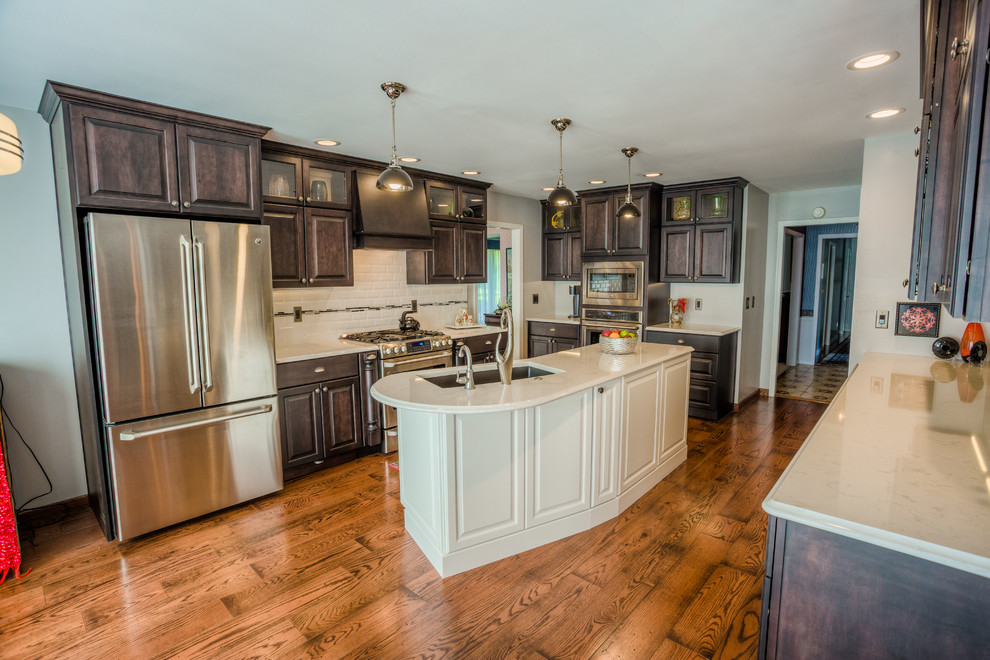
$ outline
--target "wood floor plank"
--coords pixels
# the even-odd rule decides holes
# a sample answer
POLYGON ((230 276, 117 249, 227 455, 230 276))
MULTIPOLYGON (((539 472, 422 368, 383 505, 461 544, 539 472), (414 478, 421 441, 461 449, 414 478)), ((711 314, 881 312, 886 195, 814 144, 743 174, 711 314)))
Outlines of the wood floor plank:
POLYGON ((0 585, 0 656, 17 660, 53 657, 304 658, 331 657, 397 658, 414 657, 481 658, 755 658, 767 517, 760 503, 824 410, 823 405, 796 400, 758 399, 718 421, 688 420, 688 459, 618 517, 593 529, 442 580, 404 529, 398 472, 387 465, 396 458, 373 455, 289 482, 283 491, 123 543, 105 542, 92 514, 81 502, 30 514, 35 544, 25 543, 24 558, 31 575, 0 585))

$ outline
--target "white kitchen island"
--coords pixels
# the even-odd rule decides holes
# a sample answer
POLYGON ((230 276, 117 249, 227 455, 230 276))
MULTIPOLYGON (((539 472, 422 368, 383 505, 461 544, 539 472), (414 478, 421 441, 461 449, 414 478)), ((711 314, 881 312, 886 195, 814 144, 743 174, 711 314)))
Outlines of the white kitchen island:
MULTIPOLYGON (((391 375, 378 381, 371 390, 375 398, 398 409, 400 492, 405 512, 405 527, 443 578, 588 529, 618 515, 685 460, 690 348, 640 343, 633 354, 618 356, 603 354, 598 344, 516 363, 515 367, 534 366, 552 373, 503 385, 496 382, 468 391, 464 387, 442 388, 426 379, 458 372, 457 368, 391 375)), ((496 367, 485 365, 475 369, 476 374, 496 367)))

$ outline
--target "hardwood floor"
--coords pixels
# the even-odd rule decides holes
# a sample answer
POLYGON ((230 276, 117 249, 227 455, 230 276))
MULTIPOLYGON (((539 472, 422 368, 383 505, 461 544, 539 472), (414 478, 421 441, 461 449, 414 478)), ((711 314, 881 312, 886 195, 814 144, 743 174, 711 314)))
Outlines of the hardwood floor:
POLYGON ((290 482, 283 492, 127 543, 105 543, 90 511, 80 507, 35 530, 34 546, 25 542, 23 567, 33 569, 27 577, 0 585, 0 656, 7 658, 279 658, 334 657, 401 658, 748 658, 756 657, 766 518, 761 501, 824 410, 822 404, 788 399, 758 399, 716 423, 690 419, 688 460, 619 517, 579 534, 442 581, 404 530, 397 473, 382 456, 372 456, 290 482))

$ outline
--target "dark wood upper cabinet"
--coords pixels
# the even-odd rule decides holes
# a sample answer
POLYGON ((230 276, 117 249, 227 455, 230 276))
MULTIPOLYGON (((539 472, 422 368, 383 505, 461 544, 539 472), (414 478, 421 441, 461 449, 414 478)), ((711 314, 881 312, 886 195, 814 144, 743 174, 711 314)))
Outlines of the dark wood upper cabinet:
POLYGON ((545 200, 542 200, 543 233, 550 233, 580 231, 582 228, 582 223, 581 206, 580 202, 572 206, 559 208, 550 206, 545 200))
POLYGON ((433 221, 431 225, 433 237, 433 251, 406 251, 408 284, 456 284, 483 283, 487 281, 487 226, 464 222, 453 222, 433 221))
POLYGON ((258 138, 228 133, 216 130, 179 124, 176 128, 176 136, 178 147, 179 177, 182 208, 198 215, 205 215, 257 217, 261 211, 261 195, 259 184, 260 142, 258 138))
POLYGON ((277 288, 298 288, 306 286, 353 286, 352 233, 351 213, 345 211, 296 207, 281 205, 266 205, 261 223, 270 226, 273 286, 277 288))
POLYGON ((352 209, 352 167, 332 161, 284 153, 265 148, 261 162, 261 183, 264 201, 268 203, 299 204, 321 208, 352 209))
POLYGON ((303 194, 302 157, 274 153, 264 150, 262 155, 261 166, 261 183, 264 203, 289 204, 302 204, 306 201, 303 194))
POLYGON ((566 232, 564 233, 548 233, 543 236, 542 275, 542 280, 559 281, 577 281, 581 278, 582 249, 583 245, 581 232, 566 232))
POLYGON ((735 178, 691 184, 680 184, 665 188, 662 197, 659 272, 657 279, 662 282, 734 283, 739 281, 741 246, 743 191, 747 183, 744 179, 735 178))
POLYGON ((103 108, 76 105, 68 107, 72 149, 72 166, 75 176, 75 202, 78 206, 169 213, 180 213, 176 149, 176 130, 173 122, 103 108))
POLYGON ((274 288, 295 288, 307 285, 305 237, 305 224, 304 209, 298 207, 265 205, 262 223, 270 227, 271 259, 273 283, 274 288))
POLYGON ((305 212, 307 267, 307 284, 318 286, 349 286, 354 285, 352 253, 352 228, 351 213, 344 211, 307 208, 305 212))
POLYGON ((580 191, 584 257, 623 257, 648 256, 651 231, 655 231, 658 221, 655 198, 662 188, 658 184, 648 183, 632 186, 632 200, 640 211, 640 216, 635 218, 620 218, 616 216, 617 210, 625 203, 626 187, 616 187, 604 190, 580 191))
POLYGON ((486 204, 487 194, 484 188, 478 188, 446 182, 426 181, 427 208, 430 219, 444 221, 459 221, 482 224, 486 224, 486 204))
POLYGON ((65 118, 73 206, 85 209, 107 209, 157 214, 187 213, 199 216, 228 217, 234 219, 259 219, 262 212, 259 186, 260 156, 260 138, 268 128, 56 83, 47 82, 39 111, 51 124, 60 111, 65 118))
POLYGON ((947 303, 950 315, 970 321, 990 321, 990 191, 986 190, 990 175, 990 141, 987 137, 988 65, 986 53, 990 51, 990 3, 986 0, 928 0, 922 3, 922 90, 925 101, 920 126, 919 166, 913 242, 907 295, 924 301, 947 303))

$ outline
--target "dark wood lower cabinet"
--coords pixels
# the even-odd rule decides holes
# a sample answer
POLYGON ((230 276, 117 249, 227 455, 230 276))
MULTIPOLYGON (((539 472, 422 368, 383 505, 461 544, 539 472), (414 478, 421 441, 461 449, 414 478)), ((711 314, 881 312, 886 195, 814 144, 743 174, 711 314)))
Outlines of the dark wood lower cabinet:
MULTIPOLYGON (((363 356, 351 354, 282 364, 277 365, 278 391, 283 473, 284 479, 290 479, 351 460, 372 450, 366 439, 376 437, 368 430, 371 425, 370 415, 377 415, 377 408, 371 410, 362 404, 364 386, 362 382, 361 366, 364 362, 363 356)), ((377 445, 381 443, 379 430, 377 445)), ((374 366, 377 371, 377 359, 374 366)))
POLYGON ((987 613, 990 606, 990 579, 855 539, 771 516, 768 524, 765 574, 761 615, 759 657, 769 659, 806 658, 969 658, 986 657, 990 644, 990 628, 987 624, 987 613))
POLYGON ((538 321, 529 321, 528 326, 528 358, 536 357, 580 347, 580 328, 579 324, 561 323, 553 323, 538 321))

